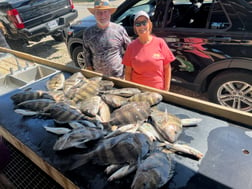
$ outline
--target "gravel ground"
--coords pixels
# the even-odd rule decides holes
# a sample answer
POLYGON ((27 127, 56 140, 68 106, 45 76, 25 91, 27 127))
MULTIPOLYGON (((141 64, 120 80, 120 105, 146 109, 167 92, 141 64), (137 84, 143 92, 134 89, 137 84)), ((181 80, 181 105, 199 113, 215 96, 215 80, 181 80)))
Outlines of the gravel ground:
MULTIPOLYGON (((55 41, 52 37, 48 36, 39 42, 32 42, 27 46, 20 49, 19 50, 30 54, 44 58, 49 60, 69 66, 74 66, 74 64, 69 55, 65 44, 64 42, 59 42, 55 41)), ((207 95, 205 94, 200 94, 193 91, 176 86, 172 85, 171 88, 171 92, 173 92, 184 95, 207 101, 207 95)), ((75 7, 78 11, 78 19, 82 18, 91 14, 87 11, 86 7, 92 7, 93 3, 91 2, 87 2, 89 3, 75 3, 75 7)), ((124 0, 116 0, 111 3, 115 6, 116 7, 124 0)))

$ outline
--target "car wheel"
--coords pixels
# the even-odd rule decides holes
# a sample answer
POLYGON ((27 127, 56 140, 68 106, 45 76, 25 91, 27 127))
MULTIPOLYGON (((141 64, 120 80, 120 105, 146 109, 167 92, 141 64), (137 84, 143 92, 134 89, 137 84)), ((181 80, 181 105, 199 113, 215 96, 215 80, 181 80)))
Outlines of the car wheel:
POLYGON ((27 45, 29 43, 24 40, 20 39, 16 40, 10 39, 6 39, 7 42, 11 49, 22 51, 27 45))
POLYGON ((64 41, 64 37, 62 32, 57 32, 59 33, 53 34, 51 36, 55 41, 59 42, 63 42, 64 41))
POLYGON ((229 107, 230 107, 244 111, 248 112, 252 112, 252 73, 239 71, 234 71, 230 72, 224 72, 216 76, 211 82, 208 90, 209 100, 216 103, 229 107))
POLYGON ((76 46, 72 52, 72 54, 73 60, 76 66, 81 68, 85 68, 86 66, 85 62, 84 61, 83 54, 83 50, 82 46, 77 46, 77 48, 76 46))

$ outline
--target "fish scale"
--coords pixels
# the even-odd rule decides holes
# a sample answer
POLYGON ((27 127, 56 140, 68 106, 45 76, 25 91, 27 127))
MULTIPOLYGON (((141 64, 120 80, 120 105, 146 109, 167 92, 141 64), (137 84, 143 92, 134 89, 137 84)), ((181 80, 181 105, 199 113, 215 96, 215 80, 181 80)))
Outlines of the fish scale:
POLYGON ((63 73, 61 72, 55 75, 50 79, 46 82, 46 86, 49 91, 53 91, 58 90, 63 88, 65 80, 65 77, 63 73))
POLYGON ((70 132, 65 134, 58 139, 55 143, 53 149, 56 150, 63 150, 74 147, 79 148, 86 148, 85 143, 90 142, 88 141, 96 140, 103 137, 103 131, 99 129, 86 127, 83 127, 74 129, 70 132))
POLYGON ((75 95, 73 99, 73 101, 77 102, 81 100, 83 100, 98 94, 99 90, 99 81, 88 81, 90 82, 86 83, 82 86, 80 88, 75 95))
POLYGON ((146 120, 150 114, 150 107, 148 103, 142 102, 131 102, 115 110, 111 115, 111 120, 107 123, 110 125, 116 125, 121 126, 119 125, 124 125, 132 123, 137 123, 135 122, 146 120))
POLYGON ((85 81, 86 82, 88 81, 84 75, 80 72, 75 72, 77 73, 72 74, 70 77, 65 80, 63 89, 64 93, 67 93, 69 89, 72 89, 70 88, 74 87, 81 82, 85 81))
POLYGON ((44 91, 37 90, 37 91, 30 90, 28 91, 22 91, 15 94, 10 97, 16 105, 17 104, 27 100, 43 99, 53 99, 53 97, 48 93, 44 91))
POLYGON ((175 142, 180 135, 182 131, 182 123, 180 119, 174 115, 167 113, 167 111, 164 112, 156 109, 152 109, 151 111, 152 111, 150 115, 151 119, 151 122, 158 132, 163 138, 169 142, 175 142))
POLYGON ((29 100, 22 102, 17 105, 16 105, 15 109, 19 108, 26 109, 33 111, 39 111, 43 112, 47 110, 46 108, 48 108, 52 105, 55 104, 55 101, 48 99, 36 99, 32 100, 29 100))
POLYGON ((142 92, 144 93, 139 93, 134 95, 127 100, 130 102, 147 102, 152 106, 158 103, 163 99, 162 95, 158 94, 160 93, 152 92, 142 92))
POLYGON ((83 114, 77 109, 72 107, 67 104, 61 103, 57 103, 59 104, 56 104, 50 108, 51 117, 57 122, 60 123, 67 123, 71 121, 78 120, 82 118, 83 118, 83 114))
POLYGON ((155 189, 159 188, 169 181, 173 175, 174 171, 173 172, 174 167, 174 163, 172 161, 171 157, 164 153, 159 151, 157 151, 152 153, 144 160, 141 163, 138 167, 134 178, 131 187, 133 189, 155 189))

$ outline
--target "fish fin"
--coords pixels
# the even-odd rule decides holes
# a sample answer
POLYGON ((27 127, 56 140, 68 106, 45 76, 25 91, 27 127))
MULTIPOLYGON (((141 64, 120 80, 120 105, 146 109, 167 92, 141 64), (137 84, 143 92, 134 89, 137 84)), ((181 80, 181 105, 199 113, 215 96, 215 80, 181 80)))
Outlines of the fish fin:
POLYGON ((168 116, 167 112, 168 112, 166 107, 165 109, 165 121, 168 122, 168 116))
POLYGON ((181 119, 181 120, 183 127, 188 126, 195 126, 203 120, 200 118, 183 118, 185 119, 181 119))
POLYGON ((170 169, 168 179, 169 180, 172 178, 175 173, 176 161, 174 161, 175 156, 174 158, 175 154, 166 154, 168 159, 170 163, 170 169))
POLYGON ((85 142, 80 142, 80 143, 75 145, 74 147, 79 148, 87 148, 87 144, 86 146, 85 142))
POLYGON ((118 179, 119 179, 128 175, 137 169, 137 168, 136 164, 128 164, 130 165, 125 165, 113 173, 108 179, 108 181, 112 181, 118 179))
POLYGON ((70 165, 69 170, 73 170, 89 162, 91 159, 90 153, 86 153, 88 154, 75 155, 72 157, 73 163, 74 164, 70 165))

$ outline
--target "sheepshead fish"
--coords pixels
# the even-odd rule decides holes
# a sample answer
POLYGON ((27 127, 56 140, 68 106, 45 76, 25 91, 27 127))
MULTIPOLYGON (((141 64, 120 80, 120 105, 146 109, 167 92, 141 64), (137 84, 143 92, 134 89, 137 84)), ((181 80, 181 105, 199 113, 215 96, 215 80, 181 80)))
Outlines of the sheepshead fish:
POLYGON ((58 103, 56 103, 50 107, 49 111, 51 116, 55 121, 56 122, 61 124, 66 123, 68 123, 72 121, 79 120, 83 118, 84 118, 84 116, 80 110, 74 107, 62 102, 58 103))
POLYGON ((15 106, 15 109, 23 109, 33 111, 44 113, 48 111, 51 106, 55 104, 55 101, 50 99, 35 99, 33 100, 27 100, 20 103, 15 106))
POLYGON ((146 159, 142 161, 138 167, 134 178, 131 187, 131 189, 157 189, 161 187, 165 184, 172 178, 174 171, 173 172, 174 167, 174 163, 172 161, 171 157, 164 153, 159 151, 150 154, 146 159))
POLYGON ((111 118, 109 122, 107 123, 111 126, 115 125, 118 126, 126 125, 132 123, 136 123, 139 121, 143 121, 147 119, 151 112, 151 110, 149 104, 150 103, 142 102, 130 102, 132 103, 127 103, 127 104, 123 106, 118 109, 114 110, 111 114, 111 118))
POLYGON ((54 150, 56 151, 63 150, 74 147, 77 148, 86 148, 85 142, 86 143, 90 141, 99 139, 103 137, 103 131, 99 129, 87 127, 80 127, 82 128, 77 128, 72 130, 72 131, 65 134, 58 139, 55 143, 53 147, 54 150))
POLYGON ((128 99, 126 97, 118 96, 120 95, 108 94, 104 94, 100 96, 102 97, 101 98, 105 101, 104 102, 110 106, 110 107, 115 108, 121 107, 121 106, 126 104, 127 102, 128 104, 128 99))
POLYGON ((87 82, 88 82, 88 80, 81 72, 77 72, 73 74, 70 77, 65 80, 63 88, 64 93, 67 93, 69 89, 73 88, 74 87, 79 84, 79 83, 84 81, 87 82))
POLYGON ((115 171, 108 179, 108 181, 112 181, 118 179, 119 179, 128 175, 137 169, 137 165, 136 164, 134 165, 126 165, 115 171))
POLYGON ((99 111, 98 113, 100 118, 101 122, 108 122, 110 120, 111 116, 110 109, 108 105, 102 100, 101 101, 99 111))
POLYGON ((153 92, 142 92, 144 93, 139 93, 134 95, 127 100, 130 102, 140 102, 142 101, 147 102, 152 106, 156 104, 157 104, 162 101, 163 97, 159 93, 153 92))
POLYGON ((169 113, 165 111, 166 112, 161 111, 157 109, 152 108, 151 111, 150 118, 151 116, 151 122, 158 132, 163 138, 169 142, 175 142, 181 133, 182 131, 182 123, 180 119, 176 116, 169 113))
POLYGON ((120 89, 114 89, 102 91, 99 92, 102 94, 111 94, 118 95, 124 97, 130 97, 136 94, 137 94, 142 92, 137 88, 122 88, 120 89))
POLYGON ((182 144, 170 143, 166 141, 163 142, 158 144, 159 147, 165 147, 161 150, 164 152, 166 152, 168 150, 170 152, 179 152, 179 154, 186 154, 191 156, 195 158, 193 159, 201 159, 204 155, 203 153, 196 149, 185 144, 182 144))
POLYGON ((52 133, 59 135, 65 134, 71 131, 72 130, 64 127, 52 127, 44 126, 45 130, 52 133))
POLYGON ((93 76, 95 77, 91 77, 90 76, 89 81, 95 81, 99 82, 102 81, 102 77, 100 76, 93 76))
POLYGON ((77 93, 81 87, 82 86, 88 82, 85 81, 81 81, 80 83, 76 84, 76 85, 71 87, 70 89, 69 87, 67 91, 66 89, 64 93, 67 98, 71 99, 75 98, 74 97, 77 93))
POLYGON ((101 80, 99 84, 100 84, 99 91, 107 90, 111 90, 114 86, 114 82, 109 80, 101 80))
POLYGON ((145 122, 139 126, 138 131, 139 131, 147 136, 148 136, 151 141, 164 141, 164 140, 161 136, 157 131, 153 125, 147 122, 145 122))
POLYGON ((104 129, 102 128, 104 127, 100 126, 100 122, 96 120, 90 121, 92 120, 81 119, 83 120, 80 120, 68 122, 69 126, 73 129, 85 127, 97 128, 104 129))
POLYGON ((65 77, 63 73, 61 72, 59 73, 58 73, 51 78, 46 82, 46 86, 49 91, 54 91, 62 89, 64 85, 65 79, 65 77))
POLYGON ((28 90, 26 91, 22 91, 15 94, 10 97, 13 100, 14 104, 18 104, 22 102, 27 100, 42 99, 49 99, 53 100, 53 98, 48 92, 40 90, 28 90))
POLYGON ((126 132, 129 133, 135 133, 140 126, 142 124, 138 123, 135 123, 137 124, 131 124, 125 125, 121 127, 117 128, 105 136, 104 138, 108 138, 116 136, 126 132))
POLYGON ((83 100, 84 100, 90 97, 97 95, 99 91, 99 81, 88 81, 90 82, 86 83, 80 87, 80 88, 75 95, 73 99, 73 101, 77 102, 83 100))
POLYGON ((93 117, 98 114, 99 109, 101 104, 101 97, 99 96, 93 96, 89 98, 87 98, 87 99, 80 102, 79 105, 79 109, 80 109, 82 113, 86 114, 87 116, 91 116, 93 117))
POLYGON ((97 147, 97 148, 92 151, 85 154, 73 156, 73 163, 70 167, 71 170, 79 167, 91 161, 96 164, 102 165, 117 164, 125 164, 123 163, 135 164, 139 160, 143 158, 149 151, 151 146, 150 142, 147 137, 143 134, 139 133, 123 133, 123 134, 110 138, 102 140, 102 141, 97 147))
POLYGON ((48 91, 48 93, 52 98, 54 100, 57 102, 64 101, 66 98, 63 91, 61 90, 57 90, 59 91, 48 91))

